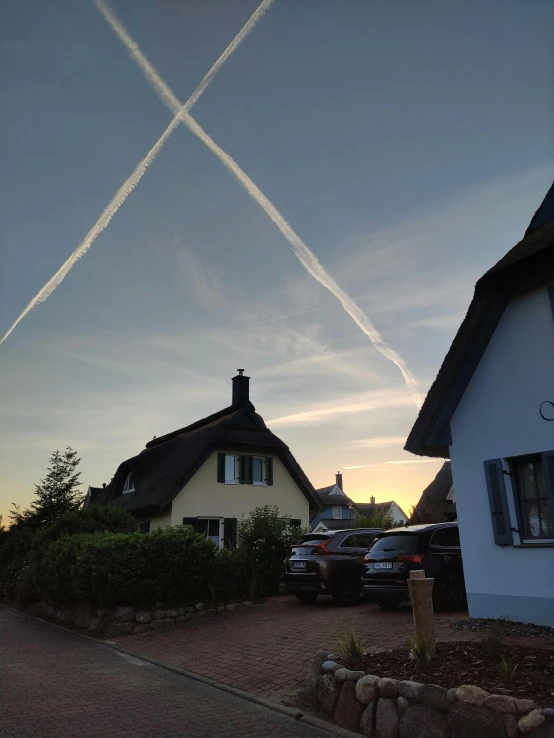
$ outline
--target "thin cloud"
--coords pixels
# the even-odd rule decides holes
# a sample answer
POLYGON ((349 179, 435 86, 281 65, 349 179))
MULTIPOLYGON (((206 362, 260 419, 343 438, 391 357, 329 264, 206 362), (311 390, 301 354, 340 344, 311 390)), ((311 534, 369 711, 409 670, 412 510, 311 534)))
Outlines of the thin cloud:
POLYGON ((431 458, 427 459, 417 459, 395 460, 390 460, 383 463, 391 465, 419 464, 422 463, 437 463, 441 459, 431 458))
POLYGON ((349 470, 360 469, 365 468, 364 465, 349 465, 345 466, 342 466, 342 469, 345 470, 349 470))
MULTIPOLYGON (((5 341, 21 321, 35 307, 46 300, 59 285, 78 260, 88 251, 96 239, 108 224, 140 181, 168 139, 181 121, 180 114, 190 110, 213 79, 223 64, 252 30, 274 0, 264 0, 210 69, 185 104, 181 105, 166 86, 164 94, 169 94, 179 104, 175 116, 158 140, 117 191, 87 235, 60 268, 32 299, 0 340, 0 345, 5 341)), ((102 0, 93 0, 118 35, 123 28, 102 0)), ((141 53, 137 45, 129 39, 131 46, 141 53)), ((164 102, 168 104, 168 98, 164 98, 164 102)))
POLYGON ((407 396, 379 390, 365 395, 350 403, 324 406, 317 408, 272 419, 266 422, 269 426, 284 425, 312 424, 333 419, 337 415, 371 411, 384 408, 402 407, 410 405, 407 396))
POLYGON ((354 440, 348 443, 348 447, 359 448, 385 448, 385 447, 398 445, 402 447, 404 446, 406 440, 405 436, 398 436, 396 437, 377 437, 354 440))
POLYGON ((117 35, 127 48, 130 55, 137 64, 161 100, 219 159, 271 219, 291 246, 293 252, 309 274, 337 298, 346 312, 366 335, 382 356, 397 366, 401 373, 412 398, 418 408, 421 404, 421 397, 418 391, 416 380, 409 370, 405 361, 393 348, 386 343, 380 333, 366 314, 362 310, 326 271, 316 256, 295 232, 285 218, 252 180, 239 166, 202 128, 182 106, 178 99, 112 12, 108 10, 103 0, 94 0, 117 35))

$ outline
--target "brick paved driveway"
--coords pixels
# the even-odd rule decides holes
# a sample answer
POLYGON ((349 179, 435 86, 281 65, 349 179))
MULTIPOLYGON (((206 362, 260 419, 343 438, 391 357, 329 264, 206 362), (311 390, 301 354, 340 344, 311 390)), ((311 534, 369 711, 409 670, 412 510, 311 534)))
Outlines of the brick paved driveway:
POLYGON ((329 734, 185 677, 117 653, 103 644, 28 618, 0 607, 0 736, 14 738, 235 738, 322 738, 329 734))
MULTIPOLYGON (((413 616, 409 606, 393 611, 385 611, 368 602, 349 608, 339 608, 328 598, 321 598, 311 605, 300 604, 294 597, 276 597, 261 605, 204 619, 159 633, 150 633, 119 639, 119 645, 136 653, 210 677, 254 694, 277 699, 292 691, 304 680, 315 652, 319 648, 336 649, 336 641, 352 627, 361 635, 365 646, 373 650, 380 650, 402 646, 413 633, 413 616)), ((451 630, 450 623, 465 617, 465 613, 437 614, 437 640, 474 640, 477 635, 451 630)))

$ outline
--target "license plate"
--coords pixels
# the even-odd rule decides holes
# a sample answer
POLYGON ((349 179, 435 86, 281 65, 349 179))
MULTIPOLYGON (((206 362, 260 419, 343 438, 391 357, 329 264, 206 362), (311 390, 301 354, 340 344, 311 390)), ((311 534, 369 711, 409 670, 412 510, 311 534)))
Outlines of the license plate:
POLYGON ((305 569, 306 567, 306 562, 304 561, 293 561, 292 564, 292 569, 305 569))
POLYGON ((392 562, 378 562, 373 564, 373 568, 376 569, 392 569, 393 565, 392 562))

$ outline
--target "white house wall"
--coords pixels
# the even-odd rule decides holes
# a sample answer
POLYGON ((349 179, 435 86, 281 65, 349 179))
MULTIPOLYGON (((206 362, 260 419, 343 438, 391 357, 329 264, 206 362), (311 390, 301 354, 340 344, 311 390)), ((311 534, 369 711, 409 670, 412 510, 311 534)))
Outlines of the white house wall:
MULTIPOLYGON (((522 547, 518 545, 503 547, 495 545, 483 461, 545 451, 554 449, 554 423, 542 420, 538 408, 543 400, 554 400, 554 320, 547 289, 543 288, 513 299, 507 308, 468 386, 451 422, 452 442, 450 450, 470 615, 474 617, 511 617, 517 620, 554 625, 554 548, 522 547)), ((505 477, 512 527, 517 528, 514 500, 509 476, 505 477)), ((519 544, 518 534, 514 532, 514 543, 519 544)))
POLYGON ((402 525, 406 523, 407 519, 401 508, 399 507, 397 503, 393 501, 390 508, 390 513, 395 524, 402 525))
MULTIPOLYGON (((294 519, 300 519, 302 527, 309 527, 309 503, 281 461, 274 455, 273 460, 273 485, 263 486, 248 484, 226 484, 217 482, 217 452, 214 451, 173 500, 171 511, 171 525, 181 525, 184 517, 233 517, 239 519, 247 515, 257 507, 266 505, 277 506, 281 515, 287 515, 294 519)), ((226 453, 235 453, 232 449, 226 453)))

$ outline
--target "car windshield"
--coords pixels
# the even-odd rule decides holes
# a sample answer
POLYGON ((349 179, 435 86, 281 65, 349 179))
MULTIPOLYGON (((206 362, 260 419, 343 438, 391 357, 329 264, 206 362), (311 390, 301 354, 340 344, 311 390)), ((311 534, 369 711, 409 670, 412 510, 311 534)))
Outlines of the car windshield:
POLYGON ((370 553, 379 552, 398 551, 396 550, 409 551, 414 551, 416 547, 417 535, 413 534, 392 534, 390 535, 386 535, 376 539, 370 549, 370 553))

